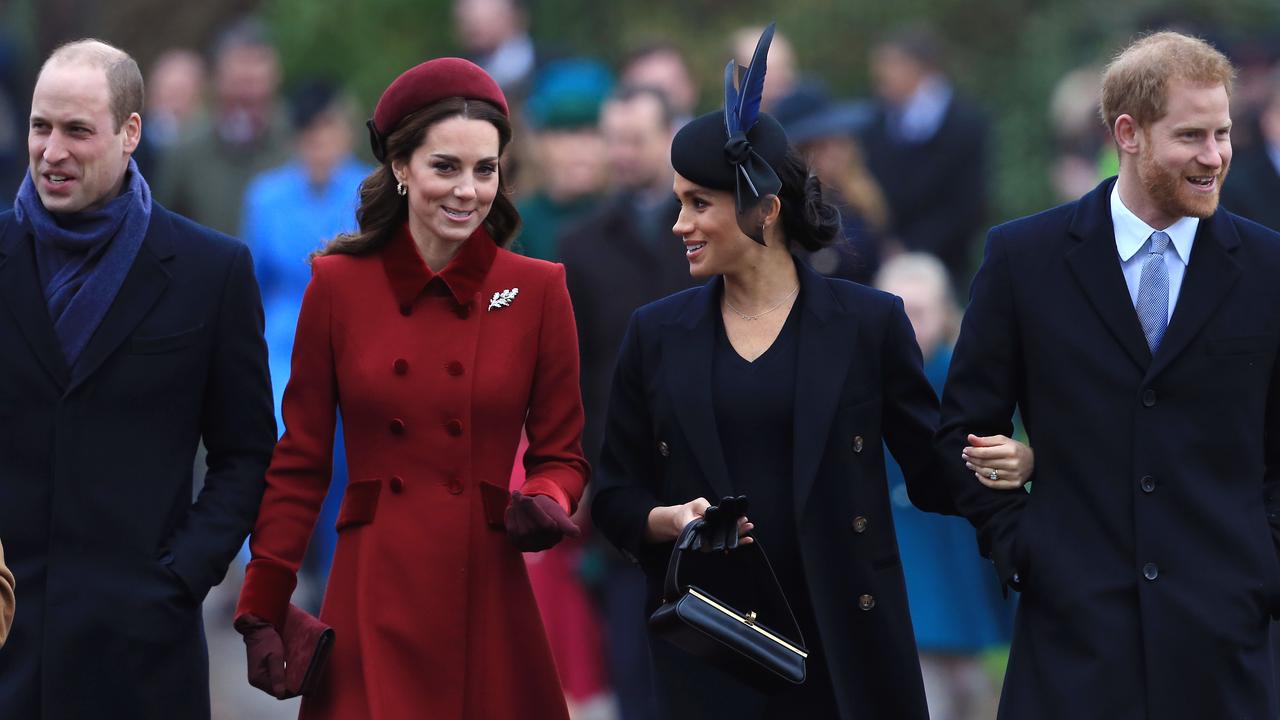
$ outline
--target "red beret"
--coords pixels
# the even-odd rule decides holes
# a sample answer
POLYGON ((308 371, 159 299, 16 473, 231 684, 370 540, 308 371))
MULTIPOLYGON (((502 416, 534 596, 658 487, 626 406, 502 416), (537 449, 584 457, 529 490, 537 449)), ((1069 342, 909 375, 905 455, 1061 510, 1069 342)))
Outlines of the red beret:
POLYGON ((406 116, 439 100, 454 97, 461 97, 486 101, 496 106, 509 117, 507 101, 500 87, 485 71, 475 64, 462 58, 446 57, 426 61, 402 73, 384 91, 375 108, 372 119, 368 122, 374 154, 380 160, 384 159, 386 138, 406 116))

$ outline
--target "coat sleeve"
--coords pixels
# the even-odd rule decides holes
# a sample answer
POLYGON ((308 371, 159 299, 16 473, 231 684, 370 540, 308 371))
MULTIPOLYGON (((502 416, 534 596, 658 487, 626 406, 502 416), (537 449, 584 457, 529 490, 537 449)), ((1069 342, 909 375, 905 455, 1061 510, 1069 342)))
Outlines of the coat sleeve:
POLYGON ((592 517, 596 526, 615 546, 635 559, 644 558, 649 550, 645 541, 645 532, 650 512, 661 504, 652 487, 657 470, 654 466, 652 421, 644 389, 637 314, 633 314, 625 334, 617 362, 608 405, 603 444, 592 504, 592 517))
POLYGON ((948 462, 963 466, 958 454, 952 458, 942 458, 933 441, 938 425, 938 399, 924 372, 920 349, 901 299, 895 297, 890 313, 883 349, 884 396, 882 425, 886 444, 902 469, 909 497, 914 505, 923 511, 955 515, 956 511, 942 472, 948 462))
POLYGON ((556 500, 567 513, 572 514, 583 494, 589 472, 582 448, 584 418, 579 381, 579 359, 577 333, 563 266, 556 265, 556 272, 544 292, 537 361, 526 424, 529 445, 524 458, 527 479, 521 490, 526 494, 548 496, 556 500))
POLYGON ((266 489, 250 542, 251 554, 235 617, 252 614, 282 628, 298 571, 330 482, 336 417, 337 387, 331 340, 331 298, 321 260, 313 264, 313 276, 305 291, 299 315, 291 364, 291 375, 281 403, 286 432, 277 444, 266 477, 266 489))
MULTIPOLYGON (((1274 546, 1280 555, 1280 361, 1274 361, 1268 393, 1264 434, 1265 472, 1263 481, 1265 509, 1270 526, 1274 546)), ((1280 598, 1271 611, 1272 617, 1280 619, 1280 598)))
MULTIPOLYGON (((969 433, 982 436, 1001 434, 1011 436, 1022 372, 1019 332, 1013 308, 1011 274, 1004 239, 996 228, 989 234, 984 260, 976 276, 944 390, 938 444, 943 457, 959 459, 969 433)), ((1023 562, 1016 543, 1018 522, 1027 499, 1024 490, 998 491, 983 486, 961 462, 944 464, 944 474, 959 512, 975 526, 982 552, 993 560, 1002 582, 1018 589, 1023 562)))
POLYGON ((0 545, 0 647, 4 644, 13 620, 15 609, 15 584, 13 576, 4 563, 3 549, 0 545))
POLYGON ((219 584, 253 524, 263 492, 263 478, 277 434, 263 330, 264 322, 263 310, 248 248, 240 244, 231 264, 221 300, 201 419, 201 435, 207 451, 205 481, 187 518, 170 539, 164 560, 196 599, 202 599, 213 585, 219 584))

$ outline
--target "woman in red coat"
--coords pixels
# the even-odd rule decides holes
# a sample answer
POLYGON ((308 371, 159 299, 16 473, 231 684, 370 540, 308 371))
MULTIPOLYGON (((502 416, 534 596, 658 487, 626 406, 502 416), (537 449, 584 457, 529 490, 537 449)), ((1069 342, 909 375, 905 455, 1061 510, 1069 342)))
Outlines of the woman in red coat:
POLYGON ((309 719, 567 718, 564 700, 520 552, 544 549, 578 530, 570 520, 589 472, 580 447, 582 424, 575 326, 561 266, 515 255, 504 249, 520 223, 499 174, 499 160, 511 136, 506 101, 494 80, 465 59, 445 58, 426 62, 402 74, 385 91, 369 124, 380 166, 361 186, 358 233, 337 238, 316 256, 299 317, 291 374, 282 405, 286 429, 272 459, 237 614, 237 628, 246 635, 251 683, 278 696, 284 694, 279 637, 298 569, 329 481, 336 414, 343 415, 350 480, 337 523, 339 538, 321 617, 337 631, 332 654, 318 688, 303 699, 301 717, 309 719), (508 495, 506 484, 523 426, 530 439, 523 490, 508 495))

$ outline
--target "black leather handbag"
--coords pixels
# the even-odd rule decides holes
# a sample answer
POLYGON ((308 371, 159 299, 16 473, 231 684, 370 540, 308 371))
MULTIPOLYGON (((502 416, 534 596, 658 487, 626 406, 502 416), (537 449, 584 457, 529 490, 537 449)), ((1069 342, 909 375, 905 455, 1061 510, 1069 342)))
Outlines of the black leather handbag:
POLYGON ((665 579, 663 603, 648 620, 651 632, 694 656, 702 659, 752 686, 800 684, 805 680, 807 651, 796 620, 758 539, 732 552, 756 554, 779 601, 776 606, 785 610, 786 616, 776 619, 786 624, 784 633, 764 624, 754 611, 735 608, 694 585, 682 585, 679 576, 681 558, 693 545, 693 537, 704 521, 700 519, 689 523, 682 532, 671 554, 665 579))

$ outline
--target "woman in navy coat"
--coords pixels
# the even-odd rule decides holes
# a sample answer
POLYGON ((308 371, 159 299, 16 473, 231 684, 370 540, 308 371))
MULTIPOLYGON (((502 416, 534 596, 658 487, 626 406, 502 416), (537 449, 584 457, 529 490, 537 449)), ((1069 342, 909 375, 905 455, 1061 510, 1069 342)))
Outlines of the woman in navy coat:
MULTIPOLYGON (((938 405, 900 299, 853 283, 822 277, 792 255, 793 248, 816 249, 836 238, 839 217, 773 117, 748 111, 729 120, 722 110, 694 119, 677 134, 671 149, 681 213, 672 231, 683 240, 692 276, 711 281, 643 307, 633 315, 617 362, 592 513, 596 524, 613 543, 638 560, 648 577, 648 611, 659 605, 667 560, 679 531, 708 507, 708 498, 747 494, 750 518, 739 526, 766 547, 810 652, 806 683, 769 696, 658 640, 652 644, 659 694, 670 717, 928 718, 886 486, 882 438, 902 465, 911 499, 920 508, 935 512, 955 512, 936 467, 961 458, 938 458, 933 447, 938 405)), ((1002 479, 1027 477, 1031 458, 1027 447, 1008 441, 988 450, 1002 479)), ((727 105, 737 114, 736 92, 730 84, 727 105)), ((752 92, 749 69, 742 93, 752 92)))

